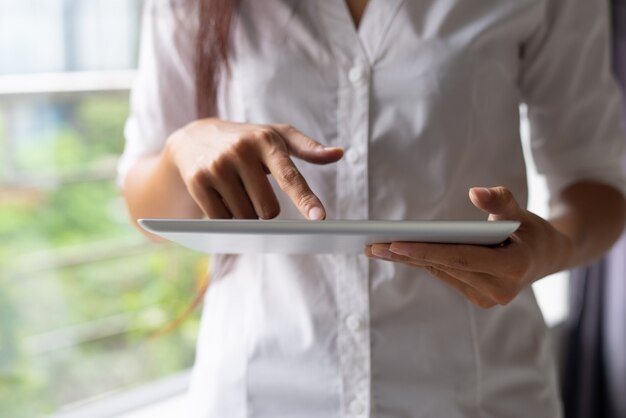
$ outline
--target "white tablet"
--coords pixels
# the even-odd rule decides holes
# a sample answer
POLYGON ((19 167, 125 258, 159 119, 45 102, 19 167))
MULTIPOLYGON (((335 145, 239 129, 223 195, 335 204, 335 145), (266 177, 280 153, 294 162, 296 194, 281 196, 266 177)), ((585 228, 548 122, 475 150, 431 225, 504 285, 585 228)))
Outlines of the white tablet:
POLYGON ((290 220, 208 220, 142 219, 138 222, 145 230, 186 247, 206 253, 215 254, 257 254, 261 253, 290 254, 362 254, 367 244, 392 242, 396 241, 488 245, 496 245, 504 241, 519 227, 520 223, 515 221, 377 221, 331 220, 322 221, 290 220))

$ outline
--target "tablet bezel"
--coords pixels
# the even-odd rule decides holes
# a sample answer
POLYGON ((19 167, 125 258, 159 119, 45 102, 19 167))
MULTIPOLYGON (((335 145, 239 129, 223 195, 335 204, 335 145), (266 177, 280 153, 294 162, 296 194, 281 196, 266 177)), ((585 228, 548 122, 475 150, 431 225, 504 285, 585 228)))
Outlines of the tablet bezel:
POLYGON ((496 245, 506 240, 520 225, 518 221, 435 220, 431 221, 419 220, 399 221, 377 220, 335 220, 317 221, 295 220, 217 220, 195 219, 141 219, 137 221, 146 231, 193 249, 207 253, 242 254, 258 253, 311 254, 329 253, 352 254, 362 253, 365 245, 380 242, 408 241, 455 244, 496 245))

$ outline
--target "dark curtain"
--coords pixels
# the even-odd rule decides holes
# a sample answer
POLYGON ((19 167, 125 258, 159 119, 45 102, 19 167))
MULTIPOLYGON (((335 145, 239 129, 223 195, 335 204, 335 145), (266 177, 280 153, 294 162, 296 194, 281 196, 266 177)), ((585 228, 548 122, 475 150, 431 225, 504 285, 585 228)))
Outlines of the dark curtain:
MULTIPOLYGON (((572 271, 570 302, 571 311, 566 326, 566 348, 562 381, 565 418, 626 418, 626 237, 623 237, 604 259, 590 266, 572 271)), ((626 0, 612 0, 614 69, 622 91, 626 98, 626 0)))

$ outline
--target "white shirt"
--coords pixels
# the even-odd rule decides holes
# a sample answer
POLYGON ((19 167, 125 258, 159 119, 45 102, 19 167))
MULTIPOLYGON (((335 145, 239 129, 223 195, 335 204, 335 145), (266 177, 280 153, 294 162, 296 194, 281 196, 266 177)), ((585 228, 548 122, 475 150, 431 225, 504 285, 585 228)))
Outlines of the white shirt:
MULTIPOLYGON (((519 130, 519 102, 528 104, 534 157, 553 194, 579 179, 594 179, 625 189, 622 170, 623 142, 619 118, 620 98, 610 74, 606 1, 578 0, 371 0, 356 32, 344 0, 243 0, 231 37, 231 78, 220 85, 219 106, 222 119, 255 123, 288 123, 327 145, 345 147, 346 155, 339 163, 321 167, 297 161, 298 166, 327 209, 330 219, 485 219, 468 199, 469 186, 508 186, 523 206, 528 198, 519 130)), ((560 415, 556 374, 544 323, 530 288, 508 305, 483 311, 424 271, 356 256, 215 256, 212 285, 207 293, 190 393, 193 417, 556 417, 560 415)), ((139 156, 160 152, 169 133, 194 119, 193 30, 186 19, 175 19, 166 0, 155 0, 147 4, 139 76, 132 100, 132 114, 127 125, 127 147, 120 164, 120 180, 139 156)), ((301 217, 283 193, 279 192, 283 218, 301 217)))

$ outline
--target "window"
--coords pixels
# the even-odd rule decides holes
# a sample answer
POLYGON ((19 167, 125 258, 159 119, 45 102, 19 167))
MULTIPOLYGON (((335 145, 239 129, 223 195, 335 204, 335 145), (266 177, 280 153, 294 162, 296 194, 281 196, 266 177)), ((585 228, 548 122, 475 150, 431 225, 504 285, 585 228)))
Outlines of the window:
POLYGON ((175 246, 153 245, 130 227, 122 199, 115 185, 116 162, 123 146, 122 128, 128 111, 128 94, 136 59, 140 4, 137 0, 0 0, 0 416, 19 418, 45 415, 176 373, 192 366, 198 321, 196 313, 169 334, 155 335, 188 308, 206 281, 207 259, 175 246))
MULTIPOLYGON (((533 289, 547 325, 555 328, 564 321, 568 313, 569 307, 568 300, 569 272, 559 272, 543 279, 533 284, 533 289)), ((534 213, 545 218, 548 218, 548 201, 549 195, 545 178, 538 174, 531 154, 529 138, 530 128, 528 123, 526 107, 522 106, 520 110, 521 116, 521 134, 528 175, 528 182, 529 196, 528 209, 534 213)), ((559 355, 559 344, 557 340, 555 349, 559 355)), ((560 334, 557 333, 554 338, 560 338, 560 334)))

